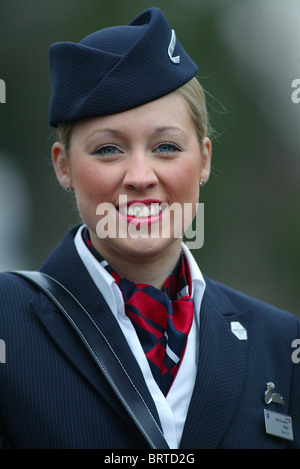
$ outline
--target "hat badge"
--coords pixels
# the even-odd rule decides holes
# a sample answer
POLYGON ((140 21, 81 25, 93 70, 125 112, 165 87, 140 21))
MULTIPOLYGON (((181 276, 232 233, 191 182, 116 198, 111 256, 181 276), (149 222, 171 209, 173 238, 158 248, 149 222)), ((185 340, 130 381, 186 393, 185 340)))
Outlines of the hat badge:
POLYGON ((171 61, 175 64, 179 64, 180 62, 180 55, 173 57, 173 55, 176 43, 176 37, 175 32, 172 28, 170 43, 168 47, 168 54, 171 61))

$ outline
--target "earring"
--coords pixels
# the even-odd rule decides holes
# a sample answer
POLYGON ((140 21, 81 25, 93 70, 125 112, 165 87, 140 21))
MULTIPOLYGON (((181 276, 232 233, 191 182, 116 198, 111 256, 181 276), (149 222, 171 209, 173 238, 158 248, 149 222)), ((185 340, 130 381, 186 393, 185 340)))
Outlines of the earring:
POLYGON ((66 191, 68 192, 72 192, 73 190, 74 189, 70 186, 67 186, 66 191))
POLYGON ((202 178, 200 181, 200 186, 202 186, 206 183, 205 182, 202 178))

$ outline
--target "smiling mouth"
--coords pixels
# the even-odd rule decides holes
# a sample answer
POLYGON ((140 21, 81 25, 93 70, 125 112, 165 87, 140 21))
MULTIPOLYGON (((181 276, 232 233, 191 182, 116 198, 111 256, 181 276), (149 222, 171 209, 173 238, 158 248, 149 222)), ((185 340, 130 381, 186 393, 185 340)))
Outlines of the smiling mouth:
POLYGON ((150 201, 133 201, 126 203, 128 204, 123 204, 117 207, 118 212, 119 211, 120 215, 126 217, 130 221, 134 219, 138 219, 141 220, 145 219, 149 220, 153 219, 153 221, 160 218, 163 211, 167 205, 166 203, 162 203, 158 201, 150 201))

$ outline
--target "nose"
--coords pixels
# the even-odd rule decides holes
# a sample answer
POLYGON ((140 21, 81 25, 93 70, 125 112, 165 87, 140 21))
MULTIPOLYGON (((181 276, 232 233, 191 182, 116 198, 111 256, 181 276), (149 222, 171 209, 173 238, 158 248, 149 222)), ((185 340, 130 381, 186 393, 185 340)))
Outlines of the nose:
POLYGON ((128 164, 125 175, 123 181, 124 188, 128 190, 135 190, 141 192, 148 190, 155 187, 158 183, 158 179, 153 166, 154 162, 151 162, 147 155, 142 152, 137 153, 139 154, 132 155, 128 160, 128 164))

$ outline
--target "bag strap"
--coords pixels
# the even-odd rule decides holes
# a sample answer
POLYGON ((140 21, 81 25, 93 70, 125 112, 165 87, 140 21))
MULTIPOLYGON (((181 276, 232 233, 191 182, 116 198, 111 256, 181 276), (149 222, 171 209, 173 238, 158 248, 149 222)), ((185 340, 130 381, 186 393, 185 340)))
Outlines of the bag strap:
POLYGON ((119 399, 134 422, 147 440, 151 448, 156 449, 169 449, 165 439, 158 425, 146 404, 109 343, 107 339, 84 308, 74 296, 64 286, 54 279, 46 274, 38 271, 14 271, 13 273, 25 278, 40 288, 55 304, 59 308, 78 334, 119 399))

